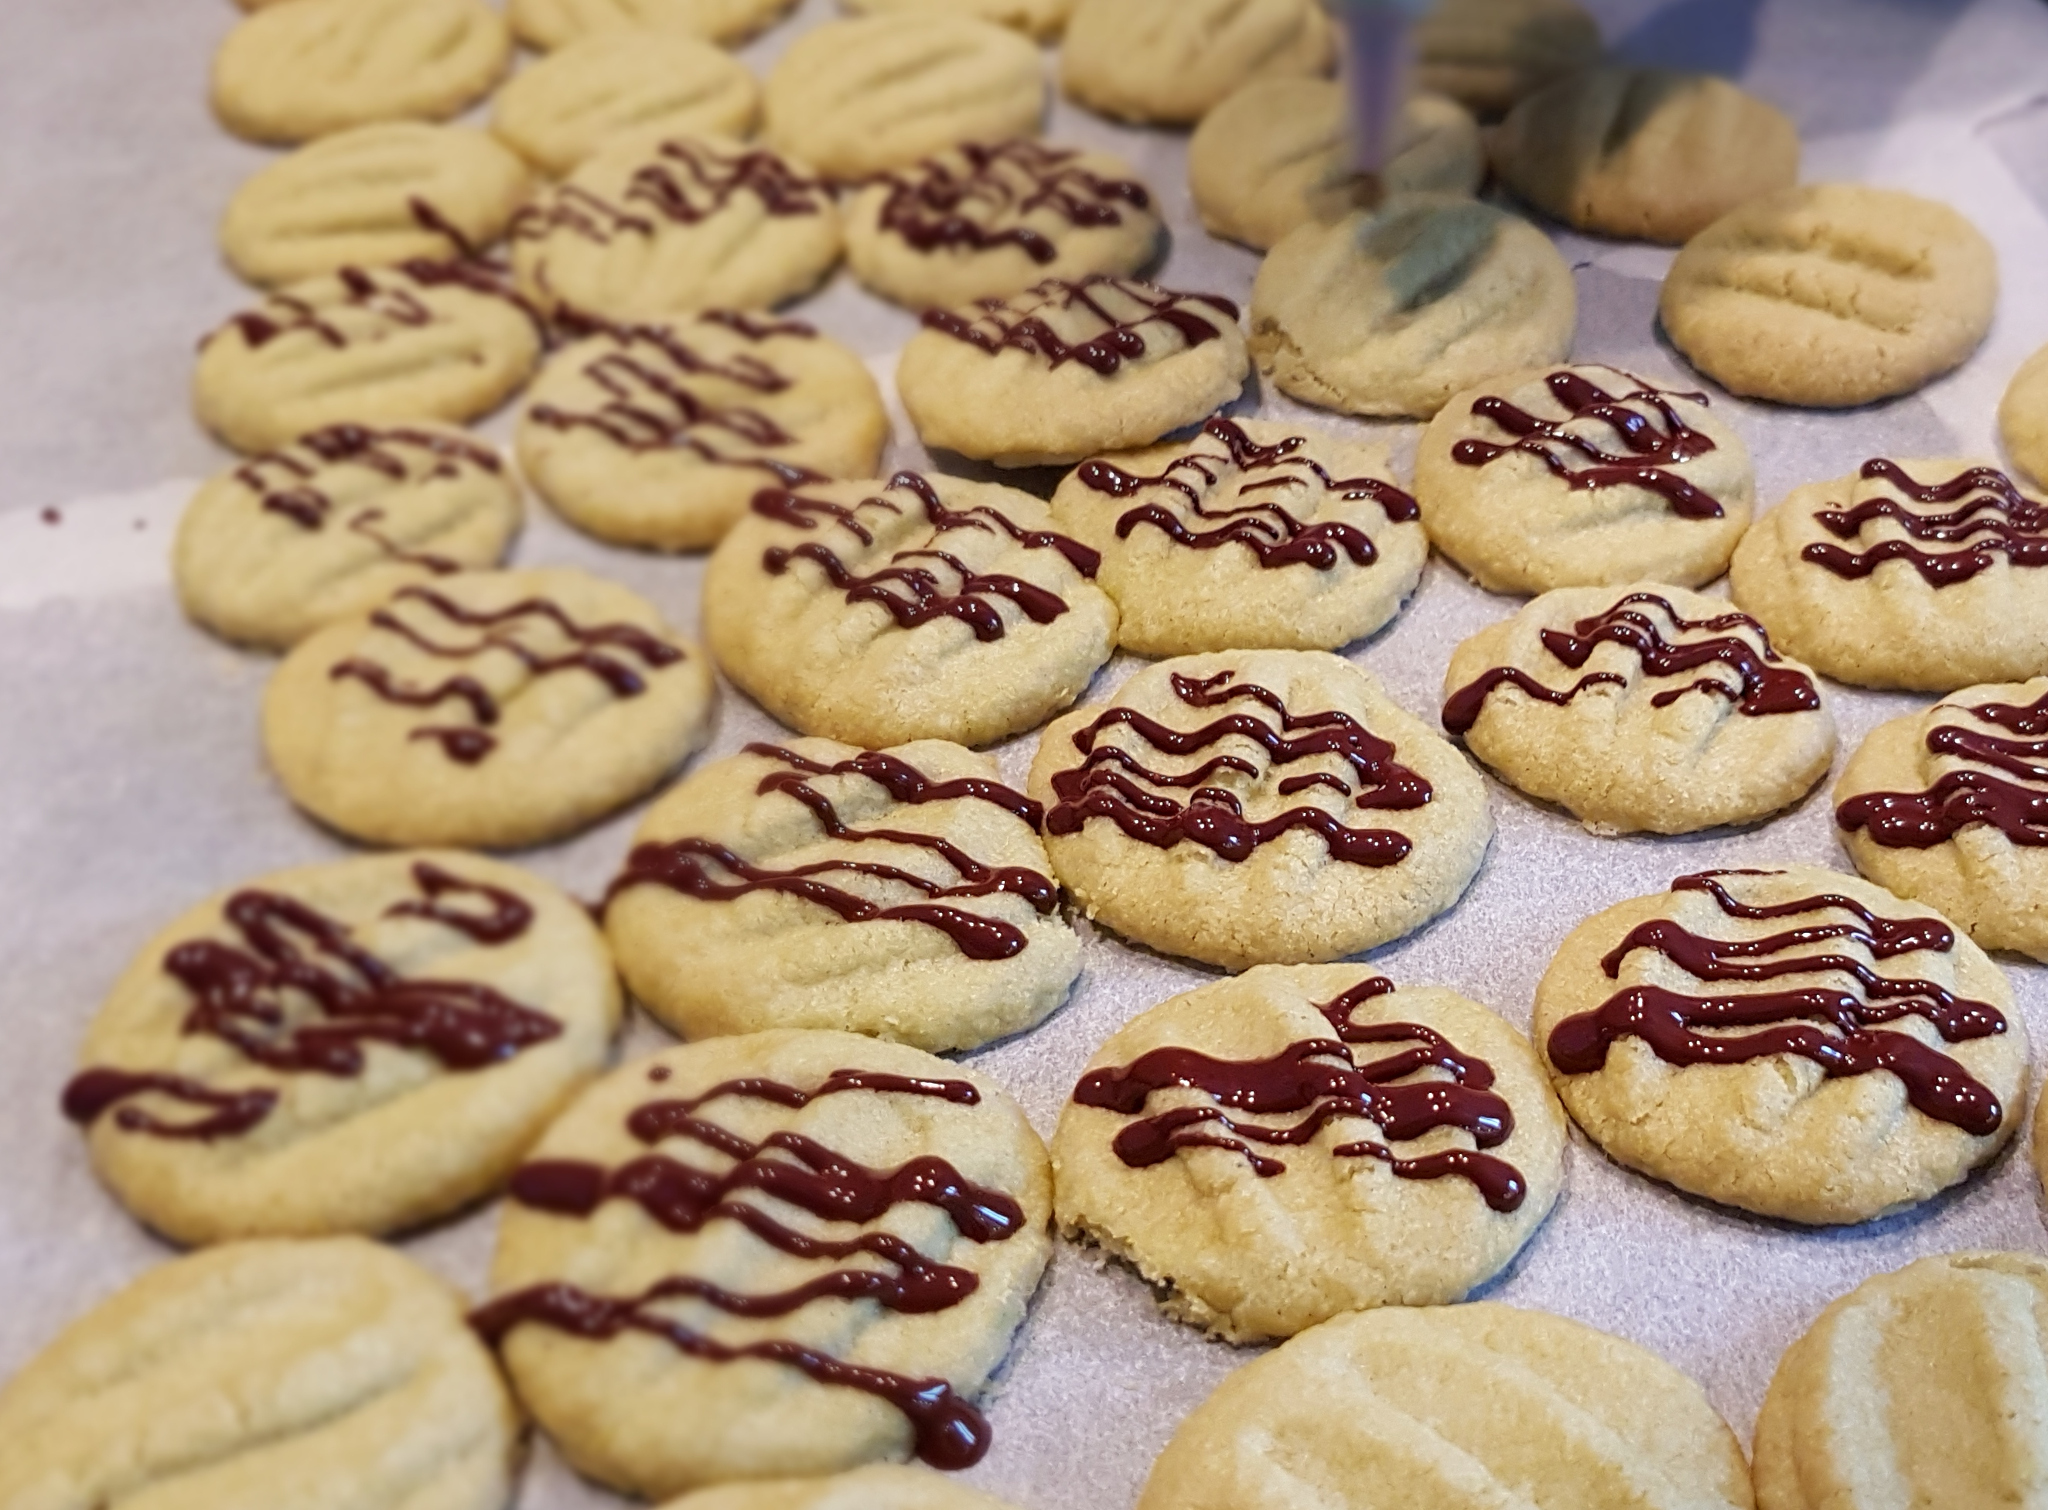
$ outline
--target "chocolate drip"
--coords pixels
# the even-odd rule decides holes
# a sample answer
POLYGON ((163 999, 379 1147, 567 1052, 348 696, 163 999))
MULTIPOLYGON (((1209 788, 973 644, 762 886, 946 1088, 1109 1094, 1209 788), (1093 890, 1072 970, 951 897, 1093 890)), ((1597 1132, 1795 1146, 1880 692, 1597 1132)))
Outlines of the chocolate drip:
POLYGON ((1072 360, 1106 377, 1114 374, 1125 361, 1138 361, 1148 353, 1144 327, 1161 323, 1174 330, 1189 349, 1220 337, 1224 326, 1189 306, 1205 305, 1234 325, 1241 313, 1232 302, 1212 295, 1175 293, 1133 280, 1096 275, 1078 281, 1048 280, 1022 296, 982 299, 962 311, 936 309, 925 312, 922 324, 993 355, 1010 348, 1041 357, 1054 369, 1072 360), (1067 342, 1039 312, 1051 308, 1066 311, 1080 309, 1102 327, 1097 335, 1076 343, 1067 342), (1136 319, 1120 319, 1100 297, 1105 289, 1141 308, 1136 319), (1034 301, 1020 309, 1019 301, 1028 297, 1034 301))
MULTIPOLYGON (((902 759, 879 751, 863 751, 848 760, 827 765, 778 746, 756 741, 744 747, 745 753, 778 762, 812 776, 858 774, 882 786, 896 802, 911 805, 954 800, 979 800, 999 807, 1028 824, 1035 831, 1042 831, 1043 809, 1038 802, 996 781, 971 776, 938 782, 902 759)), ((785 773, 765 777, 756 791, 789 790, 797 779, 785 773)))
POLYGON ((532 923, 534 909, 523 899, 509 890, 460 877, 430 862, 420 861, 413 866, 413 876, 423 896, 393 904, 384 915, 423 918, 453 929, 486 946, 499 946, 523 935, 532 923), (475 896, 491 909, 483 914, 447 905, 447 899, 459 896, 475 896))
POLYGON ((1970 500, 1965 506, 1945 513, 1923 514, 1893 499, 1880 497, 1847 508, 1816 511, 1815 520, 1840 540, 1855 542, 1866 525, 1877 519, 1891 519, 1911 538, 1884 540, 1859 553, 1828 542, 1816 542, 1803 548, 1800 557, 1846 579, 1864 579, 1886 561, 1908 561, 1931 588, 1938 589, 1970 580, 1994 564, 2000 552, 2014 569, 2048 566, 2048 507, 2022 494, 2005 473, 1989 467, 1971 468, 1941 483, 1919 483, 1894 462, 1880 457, 1866 462, 1858 474, 1865 480, 1883 480, 1915 504, 1938 505, 1970 500), (1945 552, 1921 550, 1913 541, 1952 544, 1958 548, 1945 552))
POLYGON ((472 243, 468 236, 431 202, 422 196, 408 196, 407 206, 414 223, 426 232, 446 238, 455 256, 472 261, 481 257, 482 248, 472 243))
MULTIPOLYGON (((1964 828, 1981 824, 1996 827, 2013 844, 2032 847, 2048 845, 2048 790, 2019 783, 2048 783, 2048 738, 2011 739, 1955 725, 1939 724, 1930 730, 1924 742, 1931 754, 1951 757, 1985 769, 1950 770, 1939 776, 1931 787, 1919 793, 1873 792, 1851 797, 1837 807, 1837 822, 1844 830, 1865 830, 1873 841, 1886 847, 1926 849, 1950 841, 1964 828)), ((2048 695, 2027 706, 1999 704, 1956 708, 1979 720, 2026 735, 2048 734, 2048 695)))
MULTIPOLYGON (((342 291, 339 307, 363 311, 388 327, 417 328, 432 324, 440 318, 420 297, 420 291, 453 286, 510 303, 540 326, 538 314, 513 289, 503 269, 491 263, 460 258, 444 260, 417 258, 373 269, 345 266, 332 274, 342 291)), ((201 341, 202 349, 227 331, 234 331, 249 349, 259 349, 284 336, 304 332, 334 350, 346 349, 352 341, 324 312, 328 307, 289 293, 271 293, 260 307, 236 315, 201 341)))
POLYGON ((468 466, 500 476, 504 465, 495 451, 464 436, 402 427, 377 428, 358 424, 337 424, 306 433, 288 448, 252 457, 233 472, 235 480, 259 497, 261 509, 283 515, 310 532, 321 530, 333 502, 327 493, 311 484, 322 467, 352 465, 366 468, 396 484, 454 479, 468 466), (306 461, 301 453, 310 453, 314 461, 306 461))
POLYGON ((741 196, 751 196, 769 217, 784 218, 819 215, 833 200, 829 189, 819 180, 798 174, 784 159, 764 149, 743 149, 730 155, 700 141, 676 139, 659 144, 653 159, 634 171, 618 203, 572 183, 560 185, 541 200, 518 211, 508 231, 512 240, 539 240, 558 228, 603 245, 622 235, 653 236, 662 222, 684 226, 697 225, 720 213, 741 196))
POLYGON ((1148 210, 1151 197, 1140 183, 1104 178, 1078 165, 1079 152, 1024 139, 991 145, 970 143, 883 179, 889 187, 879 213, 879 226, 922 252, 958 249, 983 251, 1014 245, 1039 266, 1055 261, 1058 249, 1050 238, 1022 222, 1041 211, 1082 229, 1115 227, 1124 221, 1120 206, 1148 210))
POLYGON ((92 1124, 109 1109, 118 1106, 114 1121, 122 1130, 170 1139, 205 1141, 241 1135, 263 1122, 277 1102, 277 1091, 265 1088, 237 1091, 216 1090, 183 1076, 97 1067, 80 1072, 67 1085, 60 1100, 64 1116, 84 1127, 92 1124), (119 1104, 141 1094, 156 1093, 187 1104, 210 1109, 212 1114, 191 1122, 170 1123, 141 1108, 119 1104))

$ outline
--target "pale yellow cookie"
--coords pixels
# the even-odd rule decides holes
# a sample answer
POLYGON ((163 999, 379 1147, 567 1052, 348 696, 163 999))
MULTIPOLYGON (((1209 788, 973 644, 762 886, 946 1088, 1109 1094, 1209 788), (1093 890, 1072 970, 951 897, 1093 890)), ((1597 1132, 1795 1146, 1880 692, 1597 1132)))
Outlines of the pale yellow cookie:
POLYGON ((733 46, 769 26, 788 10, 795 0, 510 0, 509 16, 513 29, 523 43, 543 52, 565 47, 590 36, 619 31, 679 35, 733 46))
POLYGON ((704 742, 714 691, 709 664, 637 594, 577 570, 557 567, 463 574, 403 589, 373 613, 335 622, 300 643, 274 674, 263 701, 265 749, 288 796, 321 821, 372 844, 512 848, 565 836, 644 793, 704 742))
POLYGON ((1079 969, 1079 943, 1059 911, 1059 893, 1039 835, 1042 809, 1002 783, 994 761, 958 746, 931 740, 873 752, 817 738, 758 744, 692 774, 649 809, 605 904, 605 926, 628 986, 649 1011, 689 1040, 787 1027, 842 1029, 900 1041, 936 1052, 967 1049, 1033 1026, 1062 1002, 1079 969))
POLYGON ((840 0, 845 10, 857 15, 904 13, 935 15, 963 15, 1008 26, 1039 39, 1056 37, 1064 28, 1077 0, 840 0))
POLYGON ((1099 564, 1095 551, 1057 533, 1048 507, 1030 494, 996 485, 906 471, 885 482, 823 484, 760 492, 710 560, 703 591, 706 638, 726 675, 776 717, 797 730, 871 748, 932 738, 979 746, 1035 726, 1079 696, 1115 645, 1117 617, 1113 603, 1092 580, 1099 564))
POLYGON ((2048 347, 2041 349, 2020 367, 2003 397, 1998 414, 2001 441, 2017 468, 2035 484, 2048 484, 2048 347))
POLYGON ((1811 866, 1796 865, 1682 875, 1668 892, 1623 902, 1582 923, 1566 940, 1538 987, 1531 1033, 1572 1119, 1615 1160, 1686 1191, 1763 1216, 1811 1224, 1859 1223, 1918 1203, 1961 1181, 1995 1155, 2019 1126, 2028 1077, 2028 1036, 2005 977, 1977 946, 1945 920, 1862 879, 1811 866))
POLYGON ((1191 126, 1248 81, 1269 77, 1310 78, 1329 73, 1336 58, 1335 30, 1317 0, 1078 0, 1060 54, 1061 89, 1069 98, 1099 113, 1134 122, 1191 126))
POLYGON ((1603 52, 1597 21, 1575 0, 1434 0, 1415 20, 1411 36, 1416 58, 1415 75, 1419 87, 1442 93, 1485 115, 1501 115, 1527 94, 1558 77, 1598 62, 1603 52))
POLYGON ((404 585, 425 583, 459 570, 495 566, 521 525, 520 489, 496 450, 451 427, 423 423, 382 427, 340 425, 309 433, 281 450, 255 456, 202 486, 182 513, 172 555, 173 580, 188 617, 228 639, 269 648, 286 649, 327 622, 372 609, 404 585))
POLYGON ((573 1103, 514 1177, 492 1268, 493 1299, 472 1320, 499 1347, 518 1395, 575 1468, 607 1485, 653 1498, 726 1481, 828 1473, 915 1454, 938 1468, 965 1468, 987 1452, 990 1427, 973 1403, 1006 1355, 1050 1254, 1051 1179, 1045 1150, 1018 1107, 989 1077, 905 1046, 838 1032, 768 1031, 686 1045, 625 1065, 573 1103))
POLYGON ((1077 709, 1046 728, 1033 764, 1029 790, 1046 808, 1047 847, 1057 874, 1089 916, 1137 943, 1233 970, 1261 963, 1323 963, 1398 939, 1453 906, 1479 869, 1493 830, 1483 781, 1457 750, 1395 704, 1372 675, 1330 653, 1243 651, 1161 661, 1126 681, 1111 702, 1077 709))
POLYGON ((702 1490, 670 1502, 664 1510, 1013 1510, 1009 1505, 929 1469, 875 1463, 834 1476, 796 1479, 777 1478, 730 1484, 702 1490))
POLYGON ((1292 424, 1214 417, 1196 438, 1093 459, 1069 474, 1052 497, 1053 515, 1062 528, 1103 555, 1098 581, 1119 605, 1119 645, 1138 654, 1160 656, 1239 648, 1335 649, 1371 634, 1391 620, 1418 582, 1429 551, 1413 499, 1394 484, 1383 448, 1292 424))
POLYGON ((1375 213, 1357 212, 1333 222, 1304 224, 1282 240, 1262 263, 1252 291, 1250 346, 1260 369, 1284 392, 1307 403, 1360 415, 1431 417, 1457 393, 1493 377, 1564 359, 1576 325, 1576 293, 1570 268, 1546 236, 1525 221, 1468 198, 1413 193, 1391 199, 1375 213))

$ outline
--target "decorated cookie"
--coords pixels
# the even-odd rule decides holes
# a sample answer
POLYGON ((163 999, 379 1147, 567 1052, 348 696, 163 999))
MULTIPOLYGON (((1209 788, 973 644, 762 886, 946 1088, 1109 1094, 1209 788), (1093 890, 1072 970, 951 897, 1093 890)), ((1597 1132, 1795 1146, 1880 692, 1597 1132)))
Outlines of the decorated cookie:
POLYGON ((1896 894, 1926 903, 1961 924, 1980 947, 2021 951, 2048 962, 2048 677, 2019 684, 1977 686, 1955 693, 1928 711, 1889 721, 1875 729, 1850 761, 1833 793, 1842 842, 1859 870, 1896 894))
POLYGON ((626 1065, 585 1094, 550 1130, 514 1178, 492 1270, 493 1299, 472 1320, 500 1348, 517 1393, 576 1469, 612 1487, 655 1498, 726 1480, 827 1473, 912 1454, 939 1468, 965 1468, 988 1450, 989 1424, 972 1402, 1005 1356, 1049 1255, 1051 1180, 1045 1150, 1018 1107, 988 1078, 915 1049, 843 1033, 776 1031, 702 1041, 626 1065))
POLYGON ((498 272, 479 263, 418 260, 375 268, 351 267, 282 288, 206 337, 194 378, 194 406, 201 423, 237 450, 253 453, 281 449, 308 432, 340 424, 385 425, 427 420, 463 421, 493 410, 527 380, 539 358, 541 343, 537 322, 498 272))
POLYGON ((391 1248, 354 1238, 233 1244, 159 1265, 71 1324, 0 1391, 0 1504, 17 1505, 201 1504, 219 1510, 329 1510, 337 1504, 430 1505, 446 1510, 498 1510, 511 1501, 520 1423, 489 1356, 463 1321, 461 1298, 441 1280, 391 1248))
POLYGON ((1412 193, 1390 200, 1376 212, 1356 212, 1334 222, 1303 224, 1276 245, 1259 270, 1252 295, 1250 347, 1259 367, 1284 393, 1317 406, 1363 415, 1431 417, 1459 392, 1510 373, 1564 359, 1576 325, 1576 293, 1570 269, 1547 237, 1526 222, 1465 197, 1412 193))
POLYGON ((939 16, 954 15, 966 16, 1008 26, 1040 39, 1057 36, 1066 25, 1076 0, 840 0, 846 10, 859 16, 899 13, 939 16))
POLYGON ((1099 113, 1134 122, 1192 125, 1247 81, 1270 77, 1306 78, 1329 73, 1337 55, 1333 26, 1316 0, 1078 0, 1061 51, 1061 85, 1068 97, 1099 113))
POLYGON ((889 1464, 873 1464, 841 1474, 801 1479, 768 1479, 733 1483, 700 1490, 669 1503, 665 1510, 1013 1510, 1010 1506, 945 1475, 920 1467, 889 1464))
POLYGON ((936 740, 870 752, 825 740, 795 739, 783 744, 759 743, 695 773, 657 802, 637 829, 632 850, 607 896, 605 926, 635 999, 689 1040, 777 1028, 834 1028, 896 1040, 937 1052, 969 1048, 1035 1025, 1063 1000, 1079 969, 1078 943, 1062 916, 1040 835, 1041 806, 1002 784, 993 760, 936 740))
POLYGON ((1507 1265, 1540 1225, 1561 1187, 1566 1121, 1525 1038, 1488 1010, 1447 989, 1404 988, 1357 966, 1269 966, 1174 997, 1125 1026, 1094 1055, 1069 1100, 1052 1143, 1060 1226, 1103 1245, 1164 1291, 1168 1312, 1239 1343, 1292 1335, 1346 1310, 1451 1303, 1507 1265))
POLYGON ((285 649, 326 623, 374 608, 403 586, 426 583, 459 570, 497 565, 519 527, 522 511, 519 489, 496 450, 452 427, 424 423, 392 426, 337 425, 309 433, 281 450, 257 455, 203 485, 180 517, 172 561, 174 582, 188 617, 228 639, 269 648, 285 649))
POLYGON ((2018 469, 2035 484, 2048 484, 2048 347, 2041 349, 2020 366, 2002 401, 1998 414, 2001 440, 2018 469))
POLYGON ((1132 676, 1109 704, 1080 708, 1047 727, 1031 771, 1030 794, 1046 806, 1047 848, 1059 878, 1091 917, 1140 944, 1228 968, 1335 960, 1399 938, 1454 905, 1479 868, 1492 833, 1483 782, 1456 750, 1392 702, 1373 676, 1333 655, 1318 652, 1246 651, 1162 661, 1132 676))
POLYGON ((541 495, 568 520, 605 540, 670 550, 700 549, 715 544, 763 487, 796 487, 875 472, 890 428, 875 382, 857 355, 803 323, 715 310, 687 321, 609 326, 563 349, 549 360, 531 391, 517 434, 521 469, 541 495))
POLYGON ((1673 391, 1612 366, 1558 366, 1502 375, 1459 394, 1446 403, 1421 439, 1416 458, 1416 494, 1432 543, 1490 591, 1529 593, 1570 586, 1617 585, 1647 577, 1695 587, 1720 577, 1749 524, 1755 503, 1754 468, 1742 438, 1711 411, 1707 394, 1673 391))
POLYGON ((1544 594, 1514 617, 1474 634, 1455 650, 1445 680, 1443 724, 1512 786, 1567 808, 1595 831, 1680 833, 1761 819, 1795 802, 1828 772, 1837 742, 1833 717, 1810 671, 1777 655, 1761 625, 1718 599, 1646 581, 1623 588, 1566 588, 1544 594))
POLYGON ((1917 1203, 1960 1181, 1993 1156, 2017 1128, 2029 1070, 2027 1035, 2005 978, 1984 953, 1944 919, 1865 881, 1809 865, 1682 875, 1669 892, 1625 902, 1586 921, 1570 934, 1538 987, 1532 1033, 1574 1121, 1614 1159, 1679 1188, 1759 1215, 1812 1224, 1861 1222, 1917 1203))
POLYGON ((1673 265, 1663 287, 1659 310, 1665 332, 1694 365, 1735 394, 1821 408, 1851 407, 1915 390, 1968 358, 1989 327, 1999 285, 1995 252, 1982 233, 1949 206, 1894 190, 1839 183, 1795 187, 1742 205, 1692 238, 1673 265))
POLYGON ((1415 54, 1416 82, 1424 89, 1440 92, 1483 114, 1497 116, 1509 110, 1520 98, 1561 76, 1599 62, 1603 52, 1597 21, 1575 0, 1436 0, 1416 17, 1411 36, 1415 54))
POLYGON ((1217 296, 1176 292, 1131 279, 1092 277, 1076 282, 1051 280, 1016 295, 925 312, 923 329, 905 347, 897 371, 898 391, 925 445, 1006 466, 1069 464, 1091 455, 1149 445, 1171 431, 1199 423, 1239 395, 1249 368, 1237 306, 1217 296))
POLYGON ((362 857, 275 874, 195 907, 152 940, 116 984, 86 1036, 62 1109, 86 1131, 96 1172, 149 1225, 186 1244, 250 1237, 390 1232, 447 1214, 496 1189, 566 1099, 602 1066, 620 1011, 619 989, 603 942, 580 904, 534 876, 474 855, 415 853, 362 857))
POLYGON ((2024 680, 2048 672, 2048 575, 2048 502, 1991 465, 1953 458, 1899 461, 1876 457, 1848 477, 1798 488, 1746 534, 1731 563, 1731 585, 1736 602, 1766 625, 1779 646, 1829 676, 1857 685, 1943 692, 1974 684, 2024 680))
POLYGON ((304 640, 282 663, 265 693, 263 722, 266 750, 287 794, 313 817, 371 843, 518 847, 571 833, 645 792, 704 742, 714 692, 709 665, 637 594, 571 568, 465 573, 401 589, 376 611, 333 623, 304 640))
POLYGON ((1117 615, 1112 602, 1093 581, 1100 562, 1094 551, 1055 531, 1048 507, 1028 494, 1000 486, 904 471, 885 482, 823 484, 759 491, 711 560, 703 588, 706 635, 722 669, 776 718, 802 731, 872 748, 932 738, 979 746, 1035 726, 1079 696, 1115 646, 1117 615))
POLYGON ((1196 438, 1090 460, 1067 476, 1053 496, 1052 511, 1061 528, 1103 555, 1098 580, 1119 606, 1119 644, 1143 655, 1177 655, 1235 648, 1333 649, 1369 635, 1391 620, 1419 580, 1428 552, 1414 500, 1394 484, 1382 448, 1291 424, 1215 417, 1196 438))
POLYGON ((707 39, 726 45, 737 44, 771 24, 789 9, 794 0, 510 0, 510 22, 522 42, 541 51, 563 48, 590 36, 622 31, 639 34, 665 34, 707 39))

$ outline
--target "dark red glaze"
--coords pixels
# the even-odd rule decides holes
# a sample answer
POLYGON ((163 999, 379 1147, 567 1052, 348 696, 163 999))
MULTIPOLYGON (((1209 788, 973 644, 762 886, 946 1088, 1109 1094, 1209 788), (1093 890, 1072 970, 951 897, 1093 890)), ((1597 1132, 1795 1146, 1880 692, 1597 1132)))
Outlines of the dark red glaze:
MULTIPOLYGON (((504 269, 491 263, 463 258, 443 260, 419 258, 372 269, 344 266, 332 274, 343 290, 339 307, 362 310, 387 326, 418 328, 434 323, 440 317, 420 298, 420 291, 453 286, 511 303, 539 326, 538 314, 516 293, 504 269)), ((332 349, 346 349, 350 338, 322 312, 324 308, 298 296, 282 292, 269 295, 260 307, 235 315, 200 342, 202 349, 227 331, 234 331, 249 349, 258 349, 286 335, 305 332, 332 349)))
POLYGON ((1944 505, 1969 500, 1963 507, 1940 513, 1922 513, 1891 498, 1879 497, 1847 508, 1816 511, 1815 520, 1840 540, 1855 542, 1866 525, 1877 519, 1892 519, 1910 538, 1884 540, 1859 553, 1825 541, 1807 545, 1800 557, 1848 580, 1865 578, 1886 561, 1907 561, 1934 590, 1968 581, 1993 565, 2001 553, 2013 568, 2048 567, 2048 507, 2022 493, 2007 475, 1991 467, 1974 467, 1940 483, 1920 483, 1895 462, 1880 458, 1866 462, 1859 472, 1861 479, 1885 481, 1914 505, 1944 505), (1924 551, 1914 541, 1953 545, 1949 551, 1924 551))
POLYGON ((108 1110, 117 1106, 114 1123, 123 1130, 165 1138, 204 1141, 236 1136, 250 1131, 267 1117, 277 1101, 277 1091, 265 1087, 236 1092, 216 1090, 182 1076, 98 1067, 79 1072, 66 1086, 61 1101, 63 1115, 82 1126, 89 1126, 108 1110), (119 1104, 147 1092, 162 1095, 183 1103, 207 1109, 210 1114, 189 1122, 168 1122, 139 1107, 119 1104))
POLYGON ((574 184, 564 184, 516 214, 507 233, 514 241, 540 239, 559 228, 604 245, 621 235, 654 236, 661 223, 688 226, 706 221, 743 195, 752 197, 769 217, 782 218, 819 215, 832 203, 832 193, 822 181, 799 174, 784 159, 764 149, 744 148, 728 153, 701 141, 677 139, 660 143, 649 160, 634 172, 618 203, 574 184))
POLYGON ((980 252, 1013 245, 1040 266, 1054 261, 1058 251, 1052 239, 1022 222, 1036 212, 1047 212, 1080 229, 1106 228, 1122 224, 1124 208, 1148 210, 1151 197, 1141 184, 1099 176, 1078 165, 1079 152, 1027 139, 990 145, 970 143, 882 179, 888 187, 877 218, 880 227, 922 252, 959 249, 980 252))
POLYGON ((1226 324, 1236 324, 1240 312, 1235 304, 1214 295, 1176 293, 1134 280, 1097 275, 1079 281, 1049 280, 1024 295, 979 300, 962 311, 936 309, 925 312, 922 324, 993 355, 1008 348, 1035 354, 1056 368, 1072 360, 1104 376, 1114 375, 1125 361, 1136 361, 1147 354, 1145 326, 1163 325, 1175 331, 1189 349, 1220 337, 1226 324), (1041 312, 1050 309, 1083 311, 1102 327, 1099 333, 1079 343, 1068 343, 1041 312), (1105 289, 1141 307, 1136 319, 1123 319, 1103 302, 1105 289), (1195 305, 1207 306, 1214 313, 1204 314, 1195 305))
MULTIPOLYGON (((1918 793, 1872 792, 1850 797, 1837 807, 1837 823, 1847 831, 1863 830, 1878 844, 1893 848, 1928 848, 1950 841, 1966 827, 1989 824, 2014 844, 2030 847, 2048 845, 2048 790, 2019 783, 2048 783, 2048 737, 2009 738, 1958 725, 1938 724, 1926 735, 1925 746, 1932 754, 1957 759, 1982 768, 1944 771, 1929 789, 1918 793)), ((2048 696, 2030 705, 1991 704, 1975 707, 1955 704, 1955 711, 2026 736, 2048 735, 2048 696)))

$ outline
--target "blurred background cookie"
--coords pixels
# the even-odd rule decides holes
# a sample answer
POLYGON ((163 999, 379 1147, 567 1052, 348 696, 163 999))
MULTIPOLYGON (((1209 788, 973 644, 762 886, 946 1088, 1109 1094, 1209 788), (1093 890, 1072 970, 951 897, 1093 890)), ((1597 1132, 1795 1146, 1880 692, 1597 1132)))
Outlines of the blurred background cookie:
POLYGON ((1316 0, 1079 0, 1068 25, 1060 57, 1061 88, 1070 99, 1105 116, 1140 123, 1192 125, 1247 81, 1270 76, 1311 77, 1329 73, 1336 58, 1335 29, 1316 0))
POLYGON ((1501 116, 1520 99, 1558 77, 1598 62, 1603 54, 1599 29, 1594 17, 1574 0, 1434 0, 1415 20, 1412 30, 1416 82, 1421 88, 1447 95, 1484 116, 1501 116))

